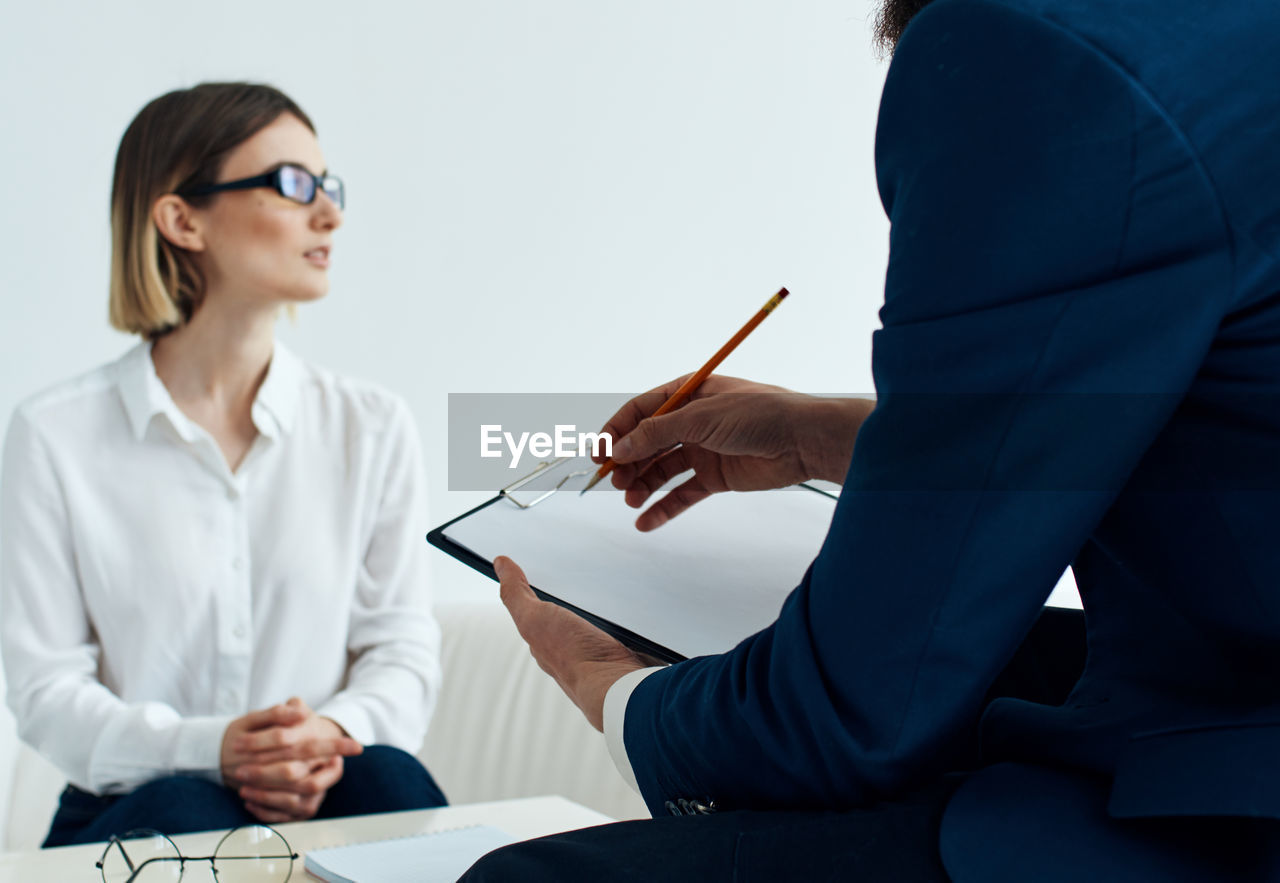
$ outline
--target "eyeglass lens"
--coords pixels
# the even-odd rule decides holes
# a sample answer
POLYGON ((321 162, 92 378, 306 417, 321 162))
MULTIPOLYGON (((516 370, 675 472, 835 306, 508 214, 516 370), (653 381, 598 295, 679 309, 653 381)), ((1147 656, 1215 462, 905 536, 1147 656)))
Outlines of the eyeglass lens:
POLYGON ((172 841, 164 835, 153 831, 133 831, 110 843, 101 863, 101 870, 104 883, 176 883, 182 878, 182 864, 180 852, 172 841))
POLYGON ((278 181, 282 195, 292 200, 306 204, 311 202, 315 195, 315 180, 311 174, 305 170, 292 166, 285 165, 278 170, 278 181))
MULTIPOLYGON (((287 198, 303 204, 310 204, 316 196, 317 178, 306 170, 295 166, 287 165, 282 167, 277 171, 279 191, 287 198)), ((342 182, 337 177, 325 175, 319 179, 325 193, 340 209, 344 207, 344 195, 342 182)))
POLYGON ((332 176, 325 176, 322 180, 322 187, 327 196, 337 205, 339 209, 345 209, 345 197, 344 186, 341 180, 332 176))
POLYGON ((216 877, 222 883, 280 883, 289 879, 292 869, 293 859, 290 847, 280 834, 266 826, 247 826, 231 830, 218 845, 213 858, 213 865, 216 877))

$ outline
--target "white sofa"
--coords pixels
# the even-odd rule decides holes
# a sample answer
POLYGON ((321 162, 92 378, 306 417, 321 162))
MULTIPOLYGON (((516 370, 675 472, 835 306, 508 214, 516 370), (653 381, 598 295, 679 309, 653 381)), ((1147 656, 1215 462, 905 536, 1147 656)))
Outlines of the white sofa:
MULTIPOLYGON (((591 727, 550 678, 537 667, 500 604, 489 600, 482 602, 451 602, 436 607, 443 631, 444 686, 428 738, 419 754, 453 804, 558 793, 616 819, 645 817, 645 806, 614 769, 602 736, 591 727)), ((0 824, 4 850, 36 849, 45 834, 65 780, 54 767, 17 739, 13 718, 5 710, 0 717, 0 824)))

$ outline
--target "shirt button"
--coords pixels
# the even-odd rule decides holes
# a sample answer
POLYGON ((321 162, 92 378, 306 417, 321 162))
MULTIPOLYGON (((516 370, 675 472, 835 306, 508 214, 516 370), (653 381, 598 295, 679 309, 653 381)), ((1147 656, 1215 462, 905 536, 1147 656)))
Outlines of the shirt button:
POLYGON ((226 490, 227 499, 234 502, 238 499, 239 495, 238 490, 234 487, 229 486, 226 490))
POLYGON ((233 634, 236 638, 241 639, 245 637, 246 633, 246 629, 243 625, 239 625, 234 628, 233 634))
POLYGON ((243 559, 239 556, 237 556, 232 559, 231 565, 234 571, 240 571, 243 564, 243 559))

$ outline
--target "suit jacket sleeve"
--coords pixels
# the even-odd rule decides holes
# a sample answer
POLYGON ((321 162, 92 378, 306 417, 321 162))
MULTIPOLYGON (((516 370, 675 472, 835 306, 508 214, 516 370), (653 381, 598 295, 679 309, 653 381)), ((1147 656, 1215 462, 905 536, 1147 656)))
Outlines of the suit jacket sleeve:
POLYGON ((860 431, 836 515, 822 549, 774 624, 724 655, 691 660, 645 678, 628 702, 623 739, 650 811, 675 798, 714 800, 723 808, 849 807, 893 795, 953 767, 974 726, 984 693, 1032 623, 1048 594, 1169 417, 1200 366, 1231 293, 1231 257, 1222 211, 1198 161, 1161 111, 1121 67, 1060 26, 985 0, 939 0, 909 26, 888 74, 877 131, 877 174, 892 230, 882 329, 875 333, 873 365, 879 405, 860 431))

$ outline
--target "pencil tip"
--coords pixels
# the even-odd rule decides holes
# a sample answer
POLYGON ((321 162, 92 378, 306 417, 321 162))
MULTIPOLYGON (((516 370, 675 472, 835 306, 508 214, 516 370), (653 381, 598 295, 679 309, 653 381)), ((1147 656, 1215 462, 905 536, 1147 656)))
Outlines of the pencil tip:
POLYGON ((778 293, 779 300, 785 299, 789 294, 789 290, 785 287, 781 287, 778 293))

